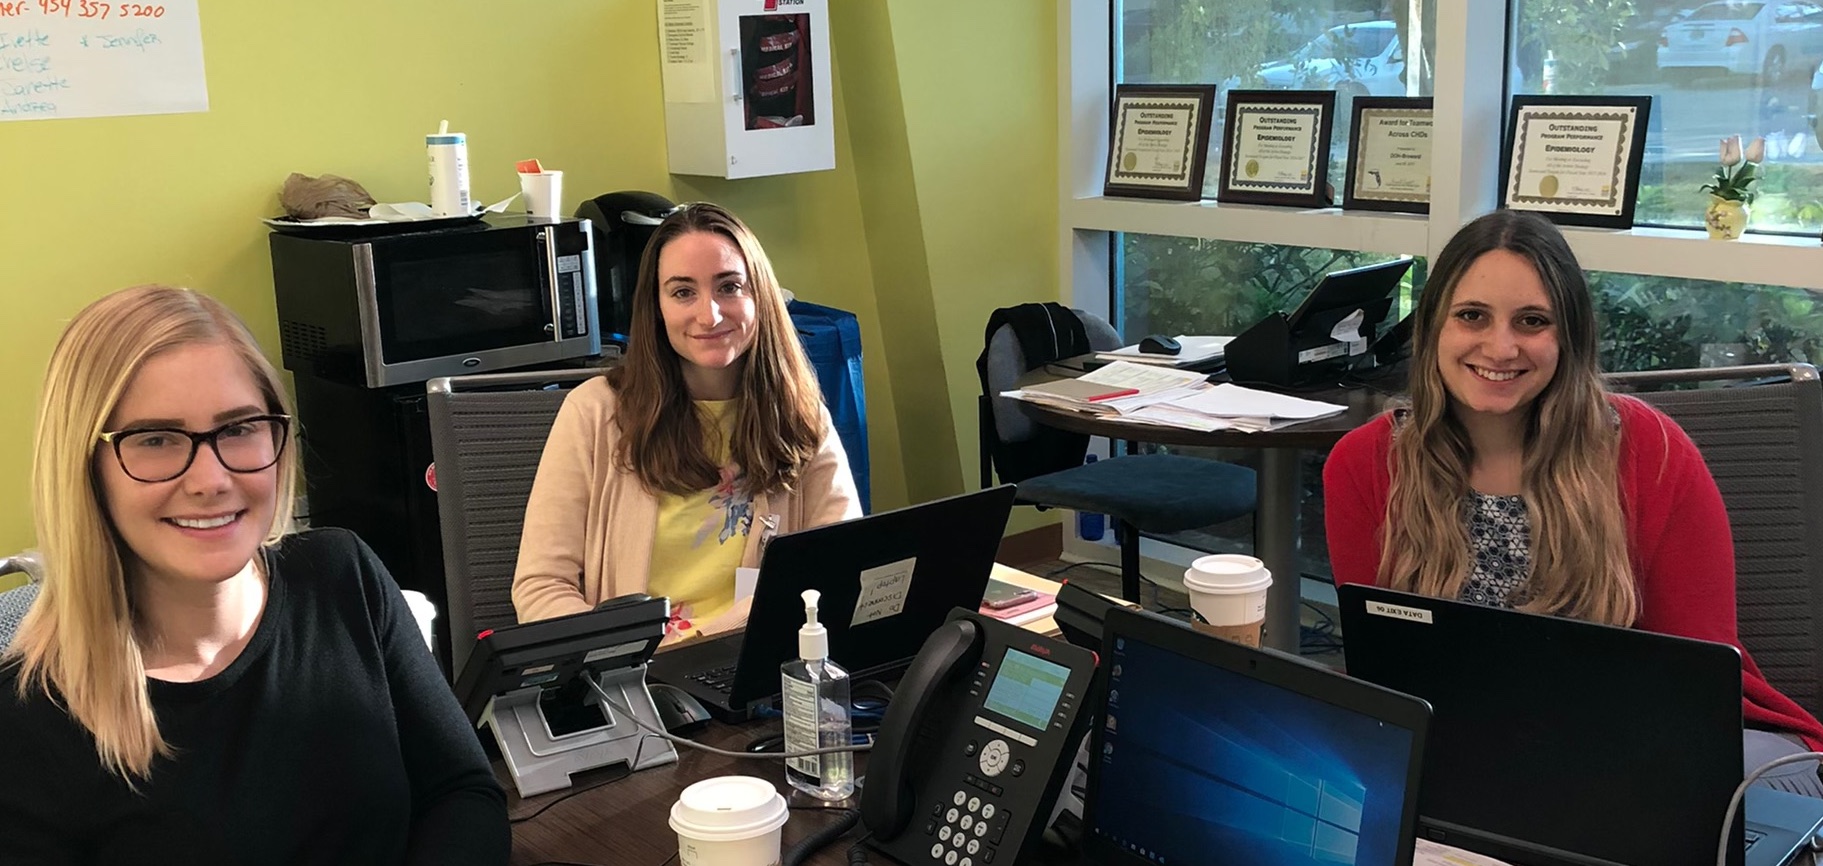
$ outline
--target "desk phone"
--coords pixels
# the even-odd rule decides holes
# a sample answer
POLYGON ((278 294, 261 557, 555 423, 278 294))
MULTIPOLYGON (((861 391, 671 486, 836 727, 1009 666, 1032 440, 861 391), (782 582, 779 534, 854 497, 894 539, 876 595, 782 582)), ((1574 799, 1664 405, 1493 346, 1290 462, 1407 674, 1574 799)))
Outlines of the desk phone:
POLYGON ((928 637, 903 679, 884 719, 869 764, 860 808, 873 846, 908 866, 1012 866, 1022 849, 1043 831, 1088 719, 1083 706, 1097 660, 1092 652, 959 608, 944 625, 928 637))

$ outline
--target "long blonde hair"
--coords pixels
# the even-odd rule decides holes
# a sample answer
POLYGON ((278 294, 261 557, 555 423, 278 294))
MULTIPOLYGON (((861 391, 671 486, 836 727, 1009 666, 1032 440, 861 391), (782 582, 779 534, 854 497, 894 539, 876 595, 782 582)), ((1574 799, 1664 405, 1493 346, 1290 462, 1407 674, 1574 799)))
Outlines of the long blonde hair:
POLYGON ((1438 344, 1455 288, 1468 268, 1488 251, 1504 250, 1523 256, 1541 276, 1554 314, 1559 351, 1555 375, 1526 412, 1521 490, 1530 523, 1530 572, 1518 605, 1521 609, 1616 625, 1631 625, 1639 613, 1639 600, 1631 568, 1618 481, 1619 432, 1601 377, 1593 303, 1583 272, 1558 228, 1536 214, 1501 210, 1482 216, 1460 229, 1442 251, 1416 310, 1408 413, 1396 429, 1390 453, 1392 484, 1382 535, 1381 582, 1394 588, 1438 597, 1457 598, 1472 566, 1465 512, 1474 453, 1467 431, 1454 416, 1439 367, 1438 344))
POLYGON ((617 460, 653 491, 685 494, 715 486, 721 469, 709 452, 706 425, 685 387, 682 360, 670 343, 660 309, 658 260, 665 245, 690 233, 712 233, 728 239, 742 253, 755 309, 755 332, 738 388, 735 427, 730 444, 732 461, 743 470, 748 493, 791 491, 824 442, 821 390, 796 334, 783 295, 766 254, 751 230, 728 210, 711 203, 691 203, 679 208, 656 229, 644 252, 635 289, 629 344, 624 362, 606 374, 618 397, 613 420, 620 430, 617 460))
MULTIPOLYGON (((134 376, 151 356, 182 346, 211 343, 229 346, 245 362, 272 413, 290 414, 289 401, 274 370, 239 319, 218 301, 188 289, 143 285, 113 293, 89 305, 73 318, 57 343, 48 366, 35 436, 33 482, 35 528, 46 571, 41 593, 0 661, 19 663, 18 692, 23 700, 33 688, 61 703, 70 716, 91 733, 102 765, 131 783, 148 778, 154 758, 174 754, 161 735, 149 699, 143 656, 135 637, 136 613, 125 564, 131 554, 110 524, 96 471, 99 434, 134 376)), ((289 528, 296 481, 296 448, 285 448, 280 456, 274 522, 266 542, 273 543, 289 528)))

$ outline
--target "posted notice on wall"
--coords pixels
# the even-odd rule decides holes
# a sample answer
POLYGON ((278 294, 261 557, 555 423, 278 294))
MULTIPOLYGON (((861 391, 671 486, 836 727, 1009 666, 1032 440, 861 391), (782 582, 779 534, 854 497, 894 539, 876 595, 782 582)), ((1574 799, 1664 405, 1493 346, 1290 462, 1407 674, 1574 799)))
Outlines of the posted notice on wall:
POLYGON ((197 0, 171 0, 150 4, 103 2, 96 0, 0 0, 0 121, 34 120, 208 111, 208 101, 197 0))

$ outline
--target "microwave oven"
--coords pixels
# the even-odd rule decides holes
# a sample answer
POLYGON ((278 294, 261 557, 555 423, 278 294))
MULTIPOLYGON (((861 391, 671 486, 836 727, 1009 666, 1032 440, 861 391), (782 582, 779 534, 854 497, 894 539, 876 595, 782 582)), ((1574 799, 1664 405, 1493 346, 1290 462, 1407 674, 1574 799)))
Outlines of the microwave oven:
POLYGON ((483 221, 455 228, 370 236, 319 237, 277 232, 269 236, 283 365, 296 374, 373 388, 423 382, 436 377, 495 371, 600 355, 601 345, 592 234, 587 220, 542 220, 523 215, 491 215, 483 221))

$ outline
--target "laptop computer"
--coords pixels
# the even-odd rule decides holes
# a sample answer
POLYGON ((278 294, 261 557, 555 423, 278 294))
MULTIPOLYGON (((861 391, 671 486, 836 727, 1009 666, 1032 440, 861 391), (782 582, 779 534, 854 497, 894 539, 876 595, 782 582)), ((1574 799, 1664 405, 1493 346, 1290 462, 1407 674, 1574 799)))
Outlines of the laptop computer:
MULTIPOLYGON (((1740 654, 1732 646, 1347 584, 1338 593, 1349 674, 1430 700, 1435 715, 1420 804, 1420 832, 1428 838, 1522 864, 1637 864, 1707 866, 1714 863, 1726 806, 1743 777, 1740 654)), ((1823 801, 1755 786, 1731 832, 1729 864, 1776 866, 1787 862, 1823 825, 1823 801)))
POLYGON ((1362 866, 1408 866, 1412 861, 1420 775, 1430 713, 1423 701, 1353 679, 1287 655, 1225 641, 1154 614, 1116 608, 1106 614, 1101 663, 1107 674, 1107 693, 1092 728, 1085 810, 1084 860, 1099 866, 1279 866, 1283 864, 1358 864, 1362 866))
POLYGON ((821 591, 819 619, 828 629, 830 658, 857 677, 890 675, 906 665, 954 607, 975 610, 981 602, 1016 492, 1012 484, 991 488, 776 537, 765 548, 745 630, 660 651, 647 669, 652 680, 682 688, 723 721, 745 720, 750 703, 780 694, 780 664, 798 656, 797 633, 805 621, 803 590, 821 591))

